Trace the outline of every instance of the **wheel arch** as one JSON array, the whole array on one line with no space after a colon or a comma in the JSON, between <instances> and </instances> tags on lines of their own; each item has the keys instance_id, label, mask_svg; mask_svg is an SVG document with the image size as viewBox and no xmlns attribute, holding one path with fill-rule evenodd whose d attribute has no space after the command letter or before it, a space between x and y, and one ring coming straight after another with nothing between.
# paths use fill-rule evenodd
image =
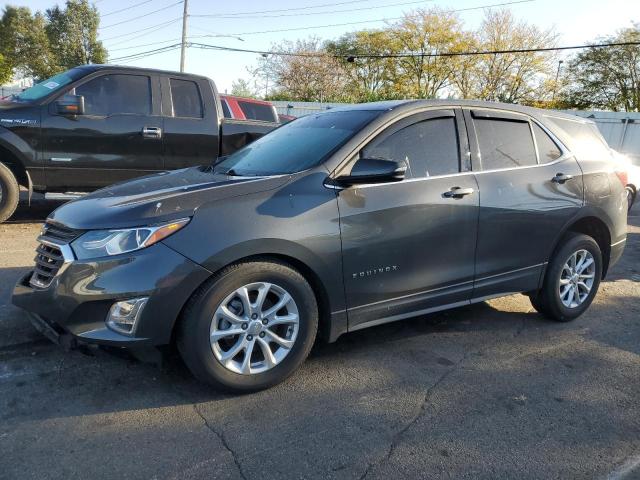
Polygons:
<instances>
[{"instance_id":1,"label":"wheel arch","mask_svg":"<svg viewBox=\"0 0 640 480\"><path fill-rule=\"evenodd\" d=\"M31 180L26 167L30 162L29 156L33 162L35 156L32 150L26 142L13 133L5 129L0 127L0 162L9 168L12 172L20 185L27 188L31 191Z\"/></svg>"}]
</instances>

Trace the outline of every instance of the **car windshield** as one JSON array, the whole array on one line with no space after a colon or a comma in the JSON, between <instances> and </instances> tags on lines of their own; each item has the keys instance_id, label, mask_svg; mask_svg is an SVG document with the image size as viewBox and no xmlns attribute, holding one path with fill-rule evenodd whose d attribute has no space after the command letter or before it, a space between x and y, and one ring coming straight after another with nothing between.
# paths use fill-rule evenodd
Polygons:
<instances>
[{"instance_id":1,"label":"car windshield","mask_svg":"<svg viewBox=\"0 0 640 480\"><path fill-rule=\"evenodd\" d=\"M213 172L242 176L254 176L288 174L305 170L321 163L382 112L371 110L353 110L320 113L302 117L279 128L234 153L216 165Z\"/></svg>"},{"instance_id":2,"label":"car windshield","mask_svg":"<svg viewBox=\"0 0 640 480\"><path fill-rule=\"evenodd\" d=\"M79 77L79 73L75 68L66 72L61 73L51 77L25 90L19 94L10 97L10 101L23 102L28 102L37 101L62 88L70 83Z\"/></svg>"}]
</instances>

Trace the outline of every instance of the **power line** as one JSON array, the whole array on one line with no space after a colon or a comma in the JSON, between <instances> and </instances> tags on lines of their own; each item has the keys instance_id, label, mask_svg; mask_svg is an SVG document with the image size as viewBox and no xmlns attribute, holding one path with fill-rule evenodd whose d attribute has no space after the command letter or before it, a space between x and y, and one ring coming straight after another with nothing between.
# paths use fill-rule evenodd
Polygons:
<instances>
[{"instance_id":1,"label":"power line","mask_svg":"<svg viewBox=\"0 0 640 480\"><path fill-rule=\"evenodd\" d=\"M346 58L349 60L360 58L400 58L423 57L440 57L471 56L528 53L541 53L553 51L561 51L591 48L607 48L621 46L640 46L640 41L634 42L621 42L579 45L571 46L549 47L517 49L468 51L456 52L424 53L409 52L405 53L389 54L379 54L361 53L338 55L330 55L336 58ZM301 53L277 51L254 50L220 46L198 43L192 43L189 45L198 48L225 51L257 54L262 55L286 56L303 57L324 57L328 54L322 53Z\"/></svg>"},{"instance_id":2,"label":"power line","mask_svg":"<svg viewBox=\"0 0 640 480\"><path fill-rule=\"evenodd\" d=\"M284 12L295 11L318 8L324 7L335 6L348 5L346 4L365 3L371 0L349 0L351 1L346 1L334 3L321 4L317 5L298 7L282 9L265 10L261 11L240 12L236 12L222 13L217 15L228 16L238 16L255 14L268 13Z\"/></svg>"},{"instance_id":3,"label":"power line","mask_svg":"<svg viewBox=\"0 0 640 480\"><path fill-rule=\"evenodd\" d=\"M130 60L149 56L161 53L175 49L181 47L181 43L174 44L147 51L110 59L110 61L117 61Z\"/></svg>"},{"instance_id":4,"label":"power line","mask_svg":"<svg viewBox=\"0 0 640 480\"><path fill-rule=\"evenodd\" d=\"M119 42L113 45L125 43L133 39L139 38L159 30L169 25L177 22L181 20L181 17L179 17L174 19L142 29L140 29L134 32L130 32L103 39L101 41L108 41L124 37L127 37L131 35L135 35L136 36L131 37L123 42ZM140 35L136 35L136 34L140 32L147 32Z\"/></svg>"},{"instance_id":5,"label":"power line","mask_svg":"<svg viewBox=\"0 0 640 480\"><path fill-rule=\"evenodd\" d=\"M166 10L175 6L183 3L183 0L179 1L165 7L134 17L115 23L100 27L101 31L105 29L110 28L134 21L157 13Z\"/></svg>"},{"instance_id":6,"label":"power line","mask_svg":"<svg viewBox=\"0 0 640 480\"><path fill-rule=\"evenodd\" d=\"M274 15L244 16L226 16L221 14L201 15L191 15L191 17L198 18L212 18L210 17L240 20L248 19L271 18L291 17L320 15L324 15L359 11L383 8L398 6L402 6L420 4L434 1L432 0L416 0L408 2L390 3L378 6L371 6L348 9L330 11L297 13L286 13Z\"/></svg>"},{"instance_id":7,"label":"power line","mask_svg":"<svg viewBox=\"0 0 640 480\"><path fill-rule=\"evenodd\" d=\"M402 17L380 18L379 19L351 22L313 26L299 27L290 28L248 32L240 32L234 33L231 35L243 36L270 33L274 33L295 31L326 28L341 26L357 25L385 21L400 20L407 17L402 15ZM537 0L515 0L517 1L512 1L493 4L445 11L441 13L453 13L477 10L488 8L500 7L533 2Z\"/></svg>"},{"instance_id":8,"label":"power line","mask_svg":"<svg viewBox=\"0 0 640 480\"><path fill-rule=\"evenodd\" d=\"M108 13L100 14L100 17L103 18L107 16L113 15L121 12L126 11L131 9L151 2L155 0L145 0L143 1L127 7L109 12Z\"/></svg>"}]
</instances>

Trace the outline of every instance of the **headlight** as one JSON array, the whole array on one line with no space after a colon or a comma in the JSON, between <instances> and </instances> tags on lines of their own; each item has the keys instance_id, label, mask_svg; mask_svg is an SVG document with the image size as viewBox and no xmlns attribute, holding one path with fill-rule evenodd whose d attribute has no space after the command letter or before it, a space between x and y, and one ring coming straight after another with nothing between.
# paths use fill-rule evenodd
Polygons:
<instances>
[{"instance_id":1,"label":"headlight","mask_svg":"<svg viewBox=\"0 0 640 480\"><path fill-rule=\"evenodd\" d=\"M181 229L189 222L189 217L168 223L153 226L124 229L103 230L89 231L71 243L72 248L78 259L83 260L126 253L148 247L160 241Z\"/></svg>"}]
</instances>

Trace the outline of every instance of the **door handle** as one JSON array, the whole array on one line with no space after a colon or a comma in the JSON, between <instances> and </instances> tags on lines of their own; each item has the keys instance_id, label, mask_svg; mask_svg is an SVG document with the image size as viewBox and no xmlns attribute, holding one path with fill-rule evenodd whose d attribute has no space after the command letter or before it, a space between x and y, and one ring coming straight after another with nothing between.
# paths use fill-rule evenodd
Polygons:
<instances>
[{"instance_id":1,"label":"door handle","mask_svg":"<svg viewBox=\"0 0 640 480\"><path fill-rule=\"evenodd\" d=\"M161 139L162 137L162 129L158 127L144 127L142 130L142 134L143 138L154 139Z\"/></svg>"},{"instance_id":2,"label":"door handle","mask_svg":"<svg viewBox=\"0 0 640 480\"><path fill-rule=\"evenodd\" d=\"M463 196L470 195L474 193L474 188L465 188L455 186L457 187L451 187L450 190L443 193L443 196L447 198L462 198Z\"/></svg>"},{"instance_id":3,"label":"door handle","mask_svg":"<svg viewBox=\"0 0 640 480\"><path fill-rule=\"evenodd\" d=\"M570 175L561 173L557 173L551 180L552 182L560 184L564 184L567 181L572 179L574 175Z\"/></svg>"}]
</instances>

